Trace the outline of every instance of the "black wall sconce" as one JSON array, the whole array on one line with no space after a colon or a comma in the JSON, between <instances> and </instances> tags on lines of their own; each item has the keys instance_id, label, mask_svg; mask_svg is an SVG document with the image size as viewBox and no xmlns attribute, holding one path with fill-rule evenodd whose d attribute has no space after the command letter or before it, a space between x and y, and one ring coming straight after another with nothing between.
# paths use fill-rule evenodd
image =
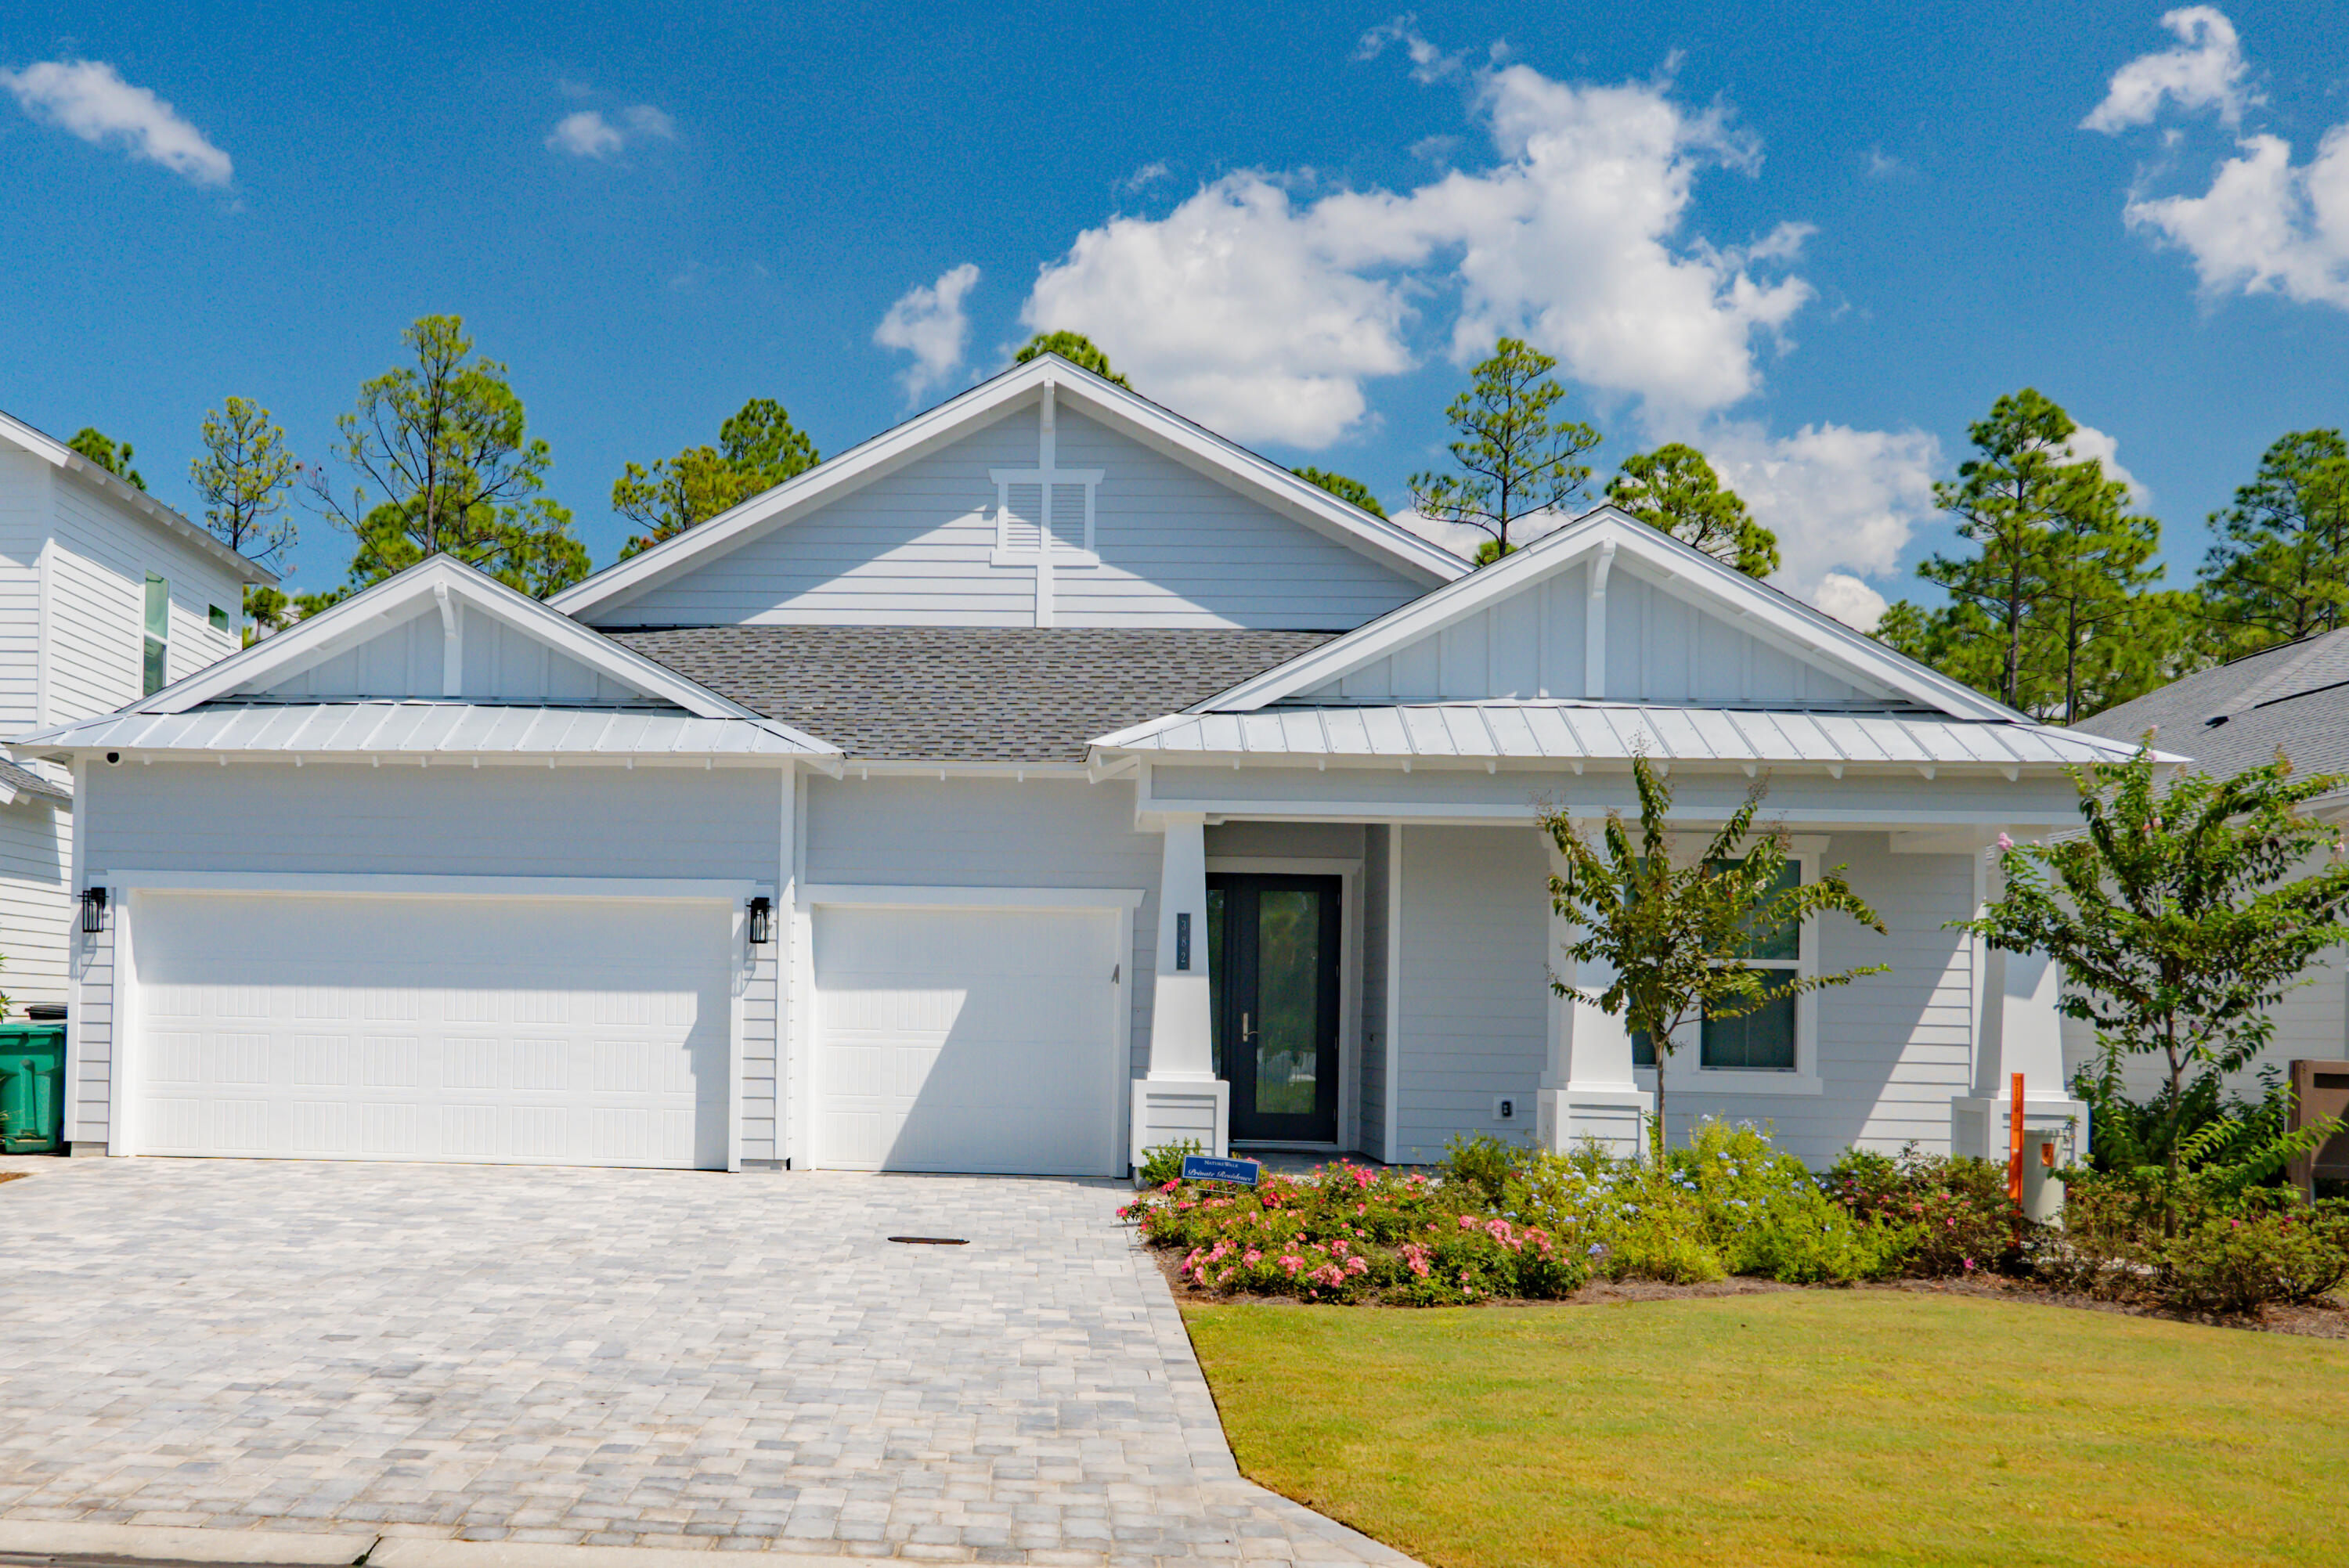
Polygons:
<instances>
[{"instance_id":1,"label":"black wall sconce","mask_svg":"<svg viewBox=\"0 0 2349 1568\"><path fill-rule=\"evenodd\" d=\"M79 927L84 934L98 934L106 930L106 915L108 904L108 893L105 886L94 885L83 891L80 900L81 907Z\"/></svg>"},{"instance_id":2,"label":"black wall sconce","mask_svg":"<svg viewBox=\"0 0 2349 1568\"><path fill-rule=\"evenodd\" d=\"M750 944L756 945L767 944L773 940L773 902L766 895L752 897L748 903L748 932Z\"/></svg>"}]
</instances>

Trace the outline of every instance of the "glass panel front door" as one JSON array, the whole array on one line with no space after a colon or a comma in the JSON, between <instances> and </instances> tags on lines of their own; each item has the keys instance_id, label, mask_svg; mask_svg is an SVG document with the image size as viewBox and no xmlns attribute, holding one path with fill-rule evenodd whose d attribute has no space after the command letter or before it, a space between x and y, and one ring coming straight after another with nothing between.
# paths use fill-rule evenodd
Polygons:
<instances>
[{"instance_id":1,"label":"glass panel front door","mask_svg":"<svg viewBox=\"0 0 2349 1568\"><path fill-rule=\"evenodd\" d=\"M1333 1142L1337 1135L1338 1071L1338 1005L1340 880L1333 877L1219 873L1209 878L1213 1006L1217 1071L1231 1084L1231 1135L1235 1140Z\"/></svg>"}]
</instances>

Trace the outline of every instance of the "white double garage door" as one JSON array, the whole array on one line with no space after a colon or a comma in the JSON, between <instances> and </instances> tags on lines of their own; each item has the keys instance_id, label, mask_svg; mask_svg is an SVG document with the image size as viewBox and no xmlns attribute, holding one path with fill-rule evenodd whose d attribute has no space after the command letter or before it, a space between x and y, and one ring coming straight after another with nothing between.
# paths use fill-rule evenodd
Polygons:
<instances>
[{"instance_id":1,"label":"white double garage door","mask_svg":"<svg viewBox=\"0 0 2349 1568\"><path fill-rule=\"evenodd\" d=\"M136 894L115 1143L136 1153L723 1169L740 1155L742 1037L771 1034L771 1003L756 992L738 900L151 891ZM921 907L863 903L814 909L799 1083L802 1164L846 1169L1109 1175L1122 1166L1123 923L1115 909Z\"/></svg>"}]
</instances>

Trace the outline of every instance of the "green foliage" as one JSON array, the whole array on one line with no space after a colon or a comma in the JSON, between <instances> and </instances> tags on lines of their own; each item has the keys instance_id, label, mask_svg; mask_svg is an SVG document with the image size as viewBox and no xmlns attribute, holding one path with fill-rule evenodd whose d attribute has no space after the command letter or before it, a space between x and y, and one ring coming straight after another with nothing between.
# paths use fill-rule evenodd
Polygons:
<instances>
[{"instance_id":1,"label":"green foliage","mask_svg":"<svg viewBox=\"0 0 2349 1568\"><path fill-rule=\"evenodd\" d=\"M142 476L130 467L134 450L128 441L118 444L94 427L85 427L67 443L68 448L96 466L143 491L149 488Z\"/></svg>"},{"instance_id":2,"label":"green foliage","mask_svg":"<svg viewBox=\"0 0 2349 1568\"><path fill-rule=\"evenodd\" d=\"M2033 1257L2035 1272L2049 1284L2109 1299L2154 1304L2196 1312L2252 1313L2270 1304L2309 1302L2349 1282L2349 1206L2334 1200L2309 1205L2290 1190L2251 1185L2226 1169L2199 1168L2172 1181L2158 1165L2106 1173L2067 1171L2064 1226L2040 1237Z\"/></svg>"},{"instance_id":3,"label":"green foliage","mask_svg":"<svg viewBox=\"0 0 2349 1568\"><path fill-rule=\"evenodd\" d=\"M286 511L286 498L299 464L285 445L283 429L270 423L270 411L245 398L230 395L220 411L208 411L200 430L203 454L191 463L191 479L204 506L203 520L209 530L231 549L264 565L276 565L297 538L297 528Z\"/></svg>"},{"instance_id":4,"label":"green foliage","mask_svg":"<svg viewBox=\"0 0 2349 1568\"><path fill-rule=\"evenodd\" d=\"M1550 376L1557 362L1518 339L1501 337L1492 356L1472 367L1472 387L1451 403L1446 417L1459 435L1449 446L1457 471L1416 473L1409 480L1413 509L1432 520L1474 528L1490 535L1495 559L1512 551L1511 529L1538 514L1558 512L1587 493L1592 469L1577 459L1600 444L1601 436L1590 426L1552 416L1565 392Z\"/></svg>"},{"instance_id":5,"label":"green foliage","mask_svg":"<svg viewBox=\"0 0 2349 1568\"><path fill-rule=\"evenodd\" d=\"M612 509L646 531L628 537L620 554L625 559L689 529L817 465L822 459L811 438L793 426L784 407L773 399L753 398L720 426L719 445L688 448L647 468L630 462L612 488Z\"/></svg>"},{"instance_id":6,"label":"green foliage","mask_svg":"<svg viewBox=\"0 0 2349 1568\"><path fill-rule=\"evenodd\" d=\"M1293 473L1373 516L1385 520L1387 515L1377 497L1366 485L1346 475L1307 466L1291 469Z\"/></svg>"},{"instance_id":7,"label":"green foliage","mask_svg":"<svg viewBox=\"0 0 2349 1568\"><path fill-rule=\"evenodd\" d=\"M1721 485L1717 475L1701 451L1680 443L1668 443L1653 451L1627 457L1606 492L1607 500L1632 517L1674 537L1759 580L1778 569L1780 559L1775 535L1752 519L1742 498Z\"/></svg>"},{"instance_id":8,"label":"green foliage","mask_svg":"<svg viewBox=\"0 0 2349 1568\"><path fill-rule=\"evenodd\" d=\"M2067 981L2058 1008L2095 1027L2116 1084L2120 1055L2155 1055L2164 1066L2167 1115L2147 1131L2147 1149L2174 1187L2182 1167L2192 1079L2241 1070L2272 1036L2274 1004L2303 980L2306 965L2349 926L2349 868L2334 859L2302 875L2302 868L2322 851L2339 849L2338 832L2302 813L2306 802L2341 788L2338 777L2292 778L2285 758L2225 780L2187 772L2159 787L2149 739L2130 760L2072 769L2086 831L2047 843L2007 847L2000 859L2005 891L1976 920L1954 923L2002 951L2049 954Z\"/></svg>"},{"instance_id":9,"label":"green foliage","mask_svg":"<svg viewBox=\"0 0 2349 1568\"><path fill-rule=\"evenodd\" d=\"M1186 1139L1145 1149L1143 1162L1138 1172L1139 1184L1145 1187L1160 1187L1180 1180L1185 1156L1205 1153L1205 1147L1198 1140Z\"/></svg>"},{"instance_id":10,"label":"green foliage","mask_svg":"<svg viewBox=\"0 0 2349 1568\"><path fill-rule=\"evenodd\" d=\"M1603 964L1611 976L1606 988L1593 993L1553 978L1554 991L1623 1016L1628 1027L1654 1040L1661 1063L1677 1048L1676 1032L1702 1019L1740 1017L1780 999L1887 971L1881 964L1811 975L1753 968L1747 961L1783 933L1826 912L1840 913L1883 934L1888 928L1834 866L1806 883L1787 879L1788 842L1783 828L1752 831L1767 781L1758 781L1694 858L1674 859L1670 790L1644 755L1634 754L1631 773L1640 805L1640 837L1634 843L1619 811L1610 808L1596 835L1564 810L1545 810L1539 822L1557 849L1561 870L1549 880L1551 906L1579 932L1564 948L1578 965ZM1666 1095L1660 1076L1657 1098L1660 1151Z\"/></svg>"},{"instance_id":11,"label":"green foliage","mask_svg":"<svg viewBox=\"0 0 2349 1568\"><path fill-rule=\"evenodd\" d=\"M1454 1135L1446 1141L1445 1181L1464 1190L1482 1192L1485 1202L1497 1206L1504 1202L1509 1182L1516 1178L1528 1158L1526 1148L1482 1134L1470 1137Z\"/></svg>"},{"instance_id":12,"label":"green foliage","mask_svg":"<svg viewBox=\"0 0 2349 1568\"><path fill-rule=\"evenodd\" d=\"M1043 354L1053 354L1122 387L1132 388L1126 378L1113 370L1105 354L1085 335L1071 331L1038 332L1014 354L1014 363L1026 363Z\"/></svg>"},{"instance_id":13,"label":"green foliage","mask_svg":"<svg viewBox=\"0 0 2349 1568\"><path fill-rule=\"evenodd\" d=\"M2232 504L2209 520L2220 541L2209 552L2200 577L2204 612L2220 634L2223 652L2231 655L2339 628L2349 605L2349 447L2337 428L2289 432L2266 449L2252 481L2236 490Z\"/></svg>"},{"instance_id":14,"label":"green foliage","mask_svg":"<svg viewBox=\"0 0 2349 1568\"><path fill-rule=\"evenodd\" d=\"M1909 1244L1900 1260L1901 1272L1916 1277L1940 1277L2010 1269L2021 1264L2030 1226L2019 1205L2008 1199L2004 1169L1985 1160L1922 1154L1912 1142L1898 1157L1856 1148L1846 1152L1822 1180L1828 1195L1856 1217L1871 1225L1908 1233Z\"/></svg>"},{"instance_id":15,"label":"green foliage","mask_svg":"<svg viewBox=\"0 0 2349 1568\"><path fill-rule=\"evenodd\" d=\"M2213 1219L2164 1244L2155 1254L2155 1287L2168 1305L2188 1311L2236 1314L2255 1312L2271 1303L2302 1304L2326 1295L2349 1279L2349 1216L2333 1208Z\"/></svg>"},{"instance_id":16,"label":"green foliage","mask_svg":"<svg viewBox=\"0 0 2349 1568\"><path fill-rule=\"evenodd\" d=\"M523 592L543 597L581 580L589 569L587 552L573 533L570 511L540 493L553 459L547 441L527 435L524 408L508 381L506 366L485 357L469 359L473 346L459 316L421 317L402 334L415 361L363 384L355 412L338 418L336 454L357 472L347 500L335 493L321 469L312 480L317 504L357 540L348 579L363 588L436 553L447 552Z\"/></svg>"}]
</instances>

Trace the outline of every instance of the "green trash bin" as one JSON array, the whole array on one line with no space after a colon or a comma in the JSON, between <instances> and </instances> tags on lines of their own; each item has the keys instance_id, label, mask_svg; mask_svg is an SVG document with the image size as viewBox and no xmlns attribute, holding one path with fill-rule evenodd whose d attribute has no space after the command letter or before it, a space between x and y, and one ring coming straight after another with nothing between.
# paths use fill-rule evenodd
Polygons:
<instances>
[{"instance_id":1,"label":"green trash bin","mask_svg":"<svg viewBox=\"0 0 2349 1568\"><path fill-rule=\"evenodd\" d=\"M61 1144L66 1026L60 1023L17 1024L0 1024L0 1150L9 1153L57 1152Z\"/></svg>"}]
</instances>

